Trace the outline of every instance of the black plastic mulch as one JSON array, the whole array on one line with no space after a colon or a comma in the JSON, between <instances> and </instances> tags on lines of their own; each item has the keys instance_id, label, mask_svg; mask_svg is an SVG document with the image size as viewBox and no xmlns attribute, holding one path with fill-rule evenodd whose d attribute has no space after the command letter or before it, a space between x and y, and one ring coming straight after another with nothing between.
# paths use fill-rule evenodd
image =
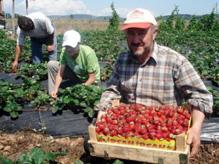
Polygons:
<instances>
[{"instance_id":1,"label":"black plastic mulch","mask_svg":"<svg viewBox=\"0 0 219 164\"><path fill-rule=\"evenodd\" d=\"M19 115L18 119L11 119L11 117L3 114L1 112L0 119L0 130L7 132L14 132L22 130L27 130L34 129L32 130L42 131L50 135L55 136L76 136L87 135L88 133L88 127L90 123L87 117L85 117L83 113L75 113L70 110L63 110L62 113L54 115L48 106L47 109L42 111L38 110L39 111L33 110L35 109L27 108L23 109L23 112ZM15 74L10 74L0 73L0 80L4 80L14 84L20 84L22 83L22 79L17 79ZM42 81L41 83L43 88L47 90L47 81Z\"/></svg>"},{"instance_id":2,"label":"black plastic mulch","mask_svg":"<svg viewBox=\"0 0 219 164\"><path fill-rule=\"evenodd\" d=\"M61 113L63 114L52 115L51 112L52 111L40 112L40 117L42 125L42 126L46 128L45 131L49 134L53 135L54 136L77 136L84 135L88 134L88 127L90 123L87 118L87 117L84 116L83 113L74 113L70 110L65 110Z\"/></svg>"},{"instance_id":3,"label":"black plastic mulch","mask_svg":"<svg viewBox=\"0 0 219 164\"><path fill-rule=\"evenodd\" d=\"M5 132L15 132L23 130L33 130L45 132L47 134L54 136L83 136L88 134L88 127L90 123L87 117L83 116L83 113L74 113L70 110L65 110L60 114L58 114L54 115L50 110L48 111L26 111L20 114L18 119L11 119L10 116L2 115L0 118L0 130L4 131Z\"/></svg>"}]
</instances>

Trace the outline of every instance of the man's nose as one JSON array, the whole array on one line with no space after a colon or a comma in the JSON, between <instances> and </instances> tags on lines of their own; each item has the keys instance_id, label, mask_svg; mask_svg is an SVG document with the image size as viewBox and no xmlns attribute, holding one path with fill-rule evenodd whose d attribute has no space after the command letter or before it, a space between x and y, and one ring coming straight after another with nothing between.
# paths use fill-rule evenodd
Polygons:
<instances>
[{"instance_id":1,"label":"man's nose","mask_svg":"<svg viewBox=\"0 0 219 164\"><path fill-rule=\"evenodd\" d=\"M133 41L134 43L138 43L141 42L141 38L139 34L138 33L134 33L136 34L133 34Z\"/></svg>"}]
</instances>

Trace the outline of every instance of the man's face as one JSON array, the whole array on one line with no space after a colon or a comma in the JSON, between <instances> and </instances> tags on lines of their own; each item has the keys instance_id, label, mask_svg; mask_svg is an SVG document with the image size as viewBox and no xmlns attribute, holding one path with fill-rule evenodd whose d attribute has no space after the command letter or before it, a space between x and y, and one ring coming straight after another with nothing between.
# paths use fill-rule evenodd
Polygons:
<instances>
[{"instance_id":1,"label":"man's face","mask_svg":"<svg viewBox=\"0 0 219 164\"><path fill-rule=\"evenodd\" d=\"M150 27L146 29L136 28L130 28L125 31L126 36L127 40L127 43L130 50L134 55L139 56L144 55L142 54L147 54L151 49L153 45L153 42L156 36L156 33L153 26L150 26Z\"/></svg>"},{"instance_id":2,"label":"man's face","mask_svg":"<svg viewBox=\"0 0 219 164\"><path fill-rule=\"evenodd\" d=\"M74 59L78 56L79 52L79 45L78 45L74 48L70 46L65 46L65 50L68 55L72 58Z\"/></svg>"}]
</instances>

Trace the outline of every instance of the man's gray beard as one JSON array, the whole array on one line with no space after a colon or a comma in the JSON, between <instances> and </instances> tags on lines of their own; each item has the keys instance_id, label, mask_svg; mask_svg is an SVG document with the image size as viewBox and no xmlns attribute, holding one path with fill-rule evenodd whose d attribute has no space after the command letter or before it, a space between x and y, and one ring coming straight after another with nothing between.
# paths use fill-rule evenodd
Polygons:
<instances>
[{"instance_id":1,"label":"man's gray beard","mask_svg":"<svg viewBox=\"0 0 219 164\"><path fill-rule=\"evenodd\" d=\"M150 49L144 49L144 51L140 53L137 52L133 52L131 49L131 51L133 55L138 57L144 55L145 53L149 53L150 51Z\"/></svg>"},{"instance_id":2,"label":"man's gray beard","mask_svg":"<svg viewBox=\"0 0 219 164\"><path fill-rule=\"evenodd\" d=\"M134 56L142 56L143 54L144 53L139 53L131 51Z\"/></svg>"}]
</instances>

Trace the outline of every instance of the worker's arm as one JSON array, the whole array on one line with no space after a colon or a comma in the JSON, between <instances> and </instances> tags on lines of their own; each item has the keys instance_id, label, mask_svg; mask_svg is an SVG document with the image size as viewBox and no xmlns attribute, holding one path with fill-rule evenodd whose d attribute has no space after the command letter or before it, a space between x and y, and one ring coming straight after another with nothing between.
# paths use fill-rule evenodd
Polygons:
<instances>
[{"instance_id":1,"label":"worker's arm","mask_svg":"<svg viewBox=\"0 0 219 164\"><path fill-rule=\"evenodd\" d=\"M15 58L12 64L12 71L15 72L16 72L19 60L21 52L22 52L23 46L21 45L16 45L15 52Z\"/></svg>"},{"instance_id":2,"label":"worker's arm","mask_svg":"<svg viewBox=\"0 0 219 164\"><path fill-rule=\"evenodd\" d=\"M205 117L204 113L197 109L193 108L192 111L192 116L191 114L192 120L192 125L190 129L189 130L188 135L187 144L191 145L191 153L190 157L193 158L198 152L200 144L200 137L202 125Z\"/></svg>"},{"instance_id":3,"label":"worker's arm","mask_svg":"<svg viewBox=\"0 0 219 164\"><path fill-rule=\"evenodd\" d=\"M64 73L65 65L61 65L56 76L55 83L54 87L50 94L52 96L50 97L57 98L57 96L58 90L63 78Z\"/></svg>"},{"instance_id":4,"label":"worker's arm","mask_svg":"<svg viewBox=\"0 0 219 164\"><path fill-rule=\"evenodd\" d=\"M86 85L90 85L94 83L96 79L96 74L94 73L89 73L88 76L88 80L83 84Z\"/></svg>"}]
</instances>

